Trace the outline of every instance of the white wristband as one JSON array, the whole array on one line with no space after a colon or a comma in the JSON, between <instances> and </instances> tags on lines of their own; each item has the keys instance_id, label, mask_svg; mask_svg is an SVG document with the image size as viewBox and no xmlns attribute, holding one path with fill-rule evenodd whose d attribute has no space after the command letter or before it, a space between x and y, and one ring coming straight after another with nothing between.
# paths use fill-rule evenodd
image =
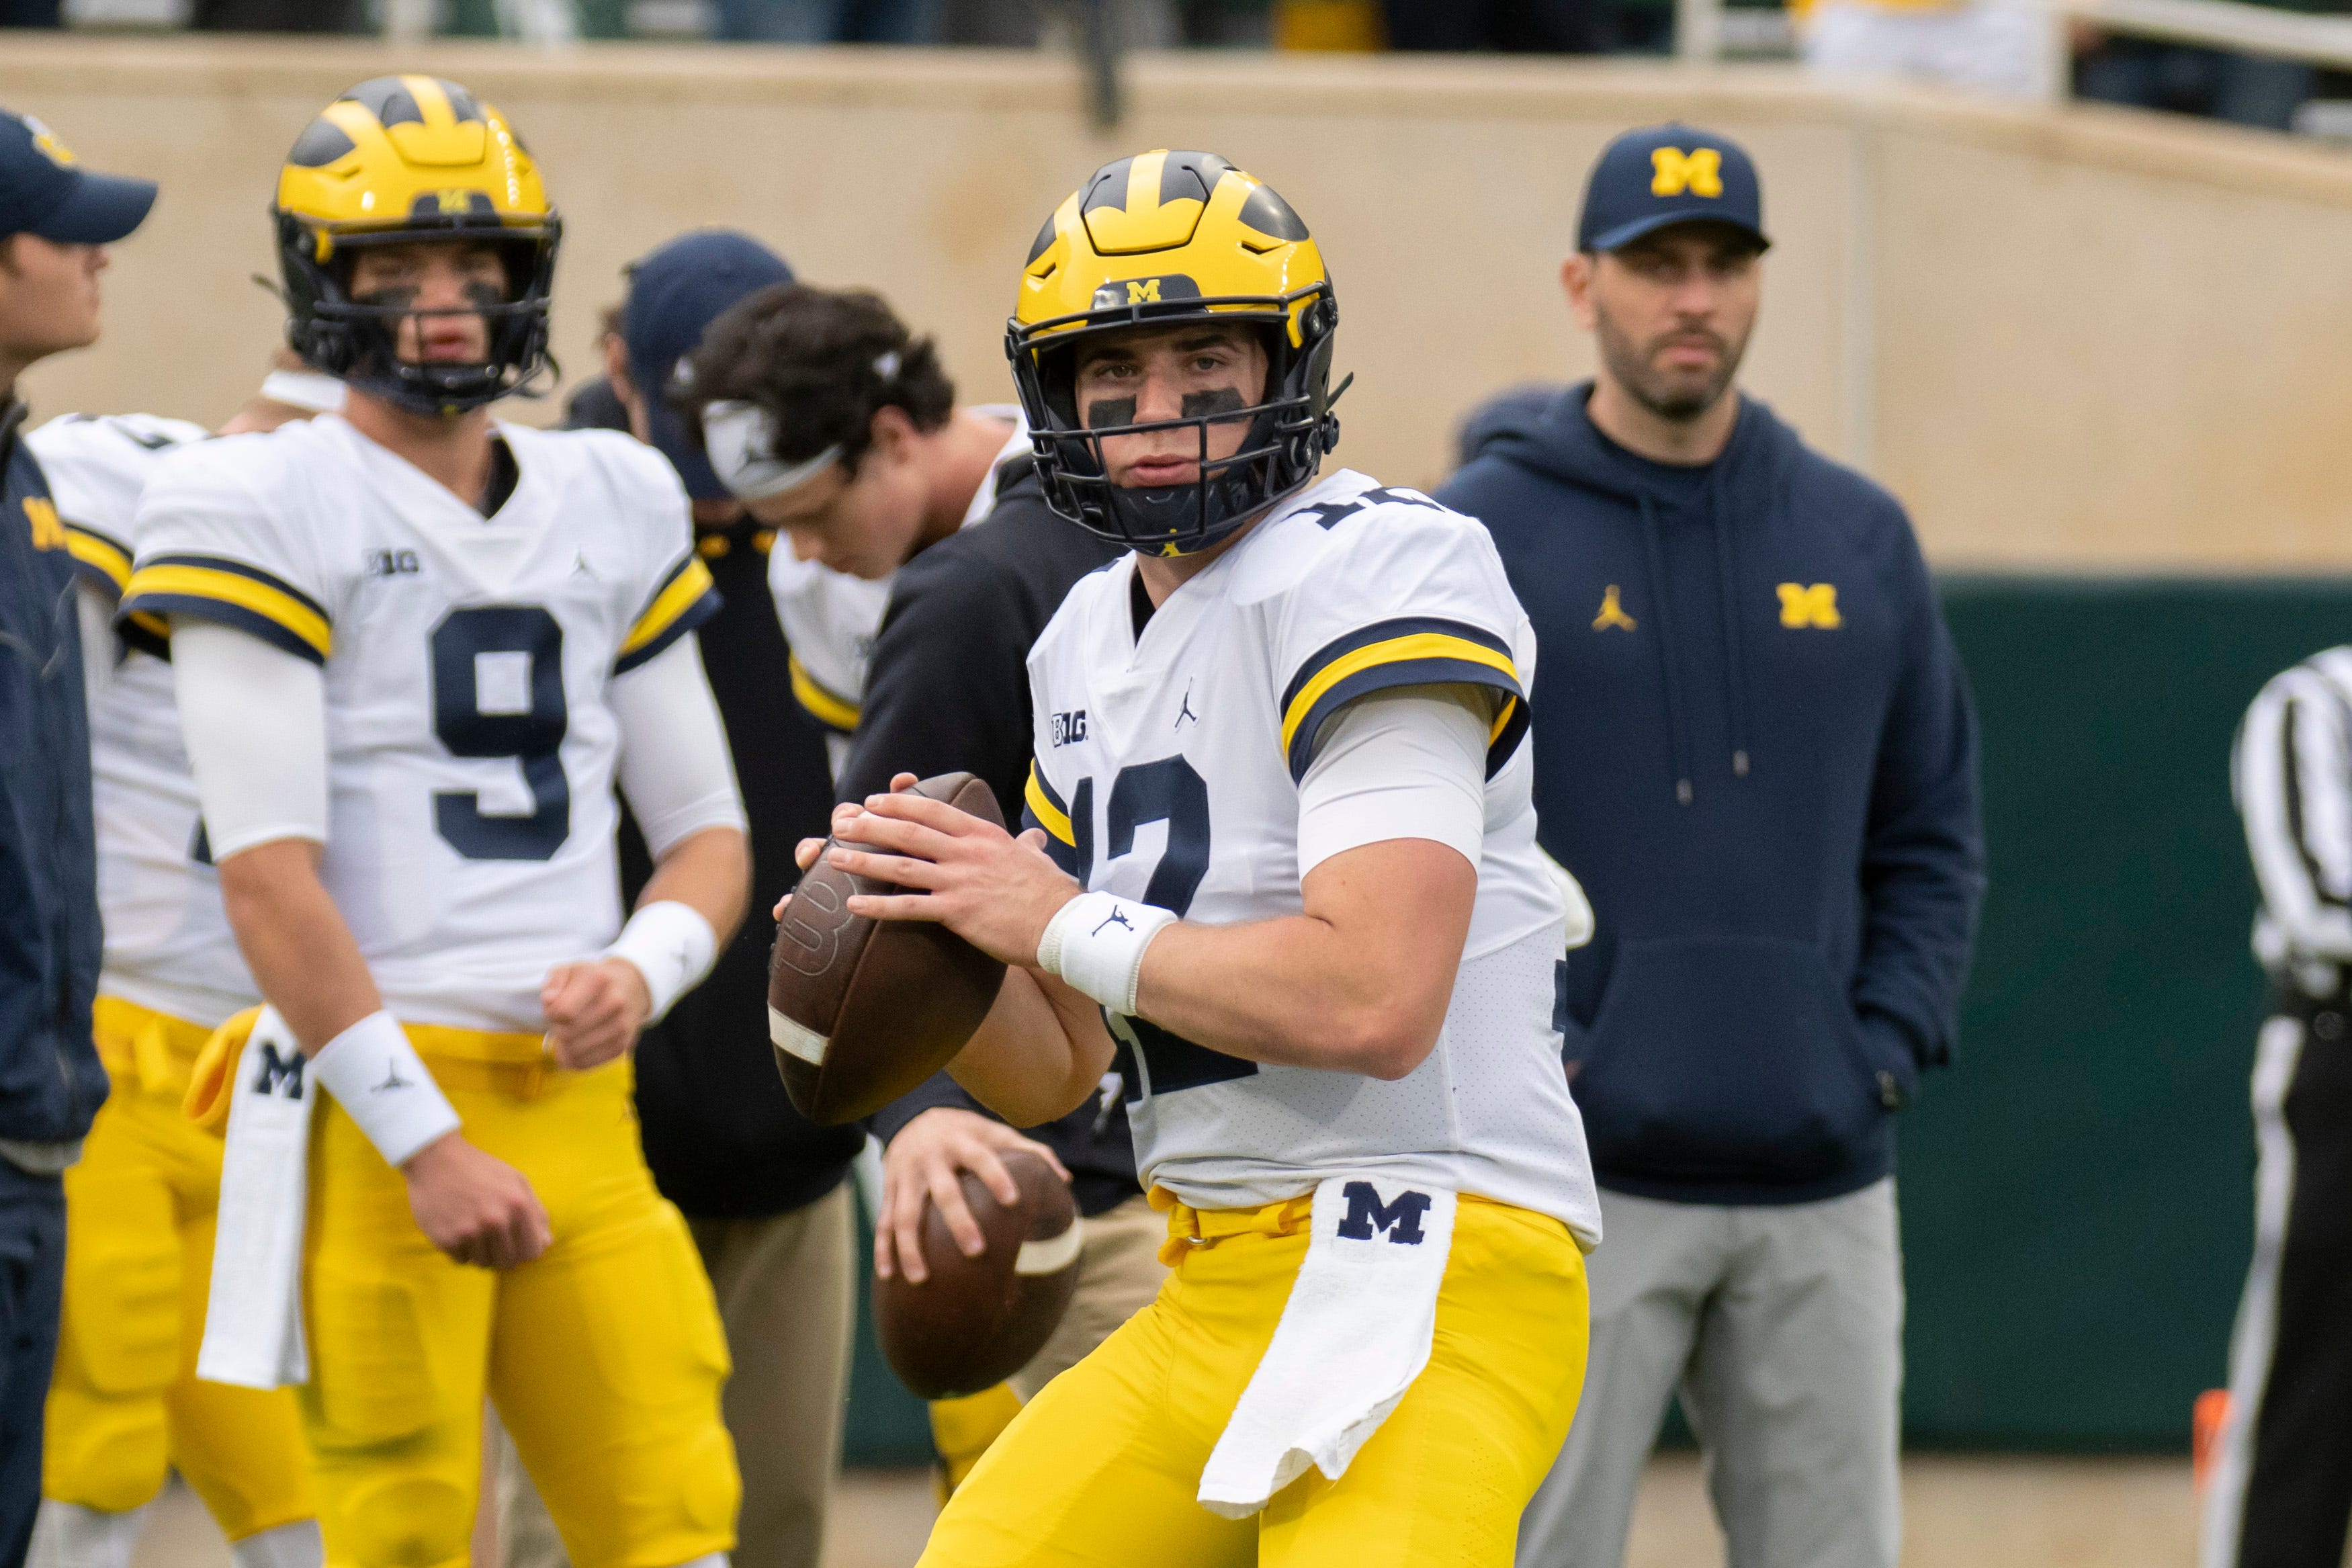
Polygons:
<instances>
[{"instance_id":1,"label":"white wristband","mask_svg":"<svg viewBox=\"0 0 2352 1568\"><path fill-rule=\"evenodd\" d=\"M646 1024L659 1023L677 998L706 977L716 961L716 934L705 916L684 903L663 900L643 906L632 916L618 937L598 956L625 959L637 969L646 984L652 1005Z\"/></svg>"},{"instance_id":2,"label":"white wristband","mask_svg":"<svg viewBox=\"0 0 2352 1568\"><path fill-rule=\"evenodd\" d=\"M1050 921L1038 947L1038 965L1118 1015L1133 1016L1137 1009L1137 993L1144 953L1156 934L1179 918L1169 910L1101 892L1089 892L1069 901Z\"/></svg>"},{"instance_id":3,"label":"white wristband","mask_svg":"<svg viewBox=\"0 0 2352 1568\"><path fill-rule=\"evenodd\" d=\"M459 1120L395 1019L386 1011L378 1011L352 1025L318 1053L309 1065L320 1086L333 1097L388 1163L397 1168L424 1147L460 1126Z\"/></svg>"}]
</instances>

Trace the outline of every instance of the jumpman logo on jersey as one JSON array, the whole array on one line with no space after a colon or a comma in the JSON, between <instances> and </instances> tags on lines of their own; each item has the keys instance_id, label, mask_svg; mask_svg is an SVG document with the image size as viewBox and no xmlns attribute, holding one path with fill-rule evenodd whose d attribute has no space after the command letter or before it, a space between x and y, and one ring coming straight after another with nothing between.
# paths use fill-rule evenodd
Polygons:
<instances>
[{"instance_id":1,"label":"jumpman logo on jersey","mask_svg":"<svg viewBox=\"0 0 2352 1568\"><path fill-rule=\"evenodd\" d=\"M586 559L583 551L575 550L575 562L572 574L575 576L586 576L595 580L597 574Z\"/></svg>"},{"instance_id":2,"label":"jumpman logo on jersey","mask_svg":"<svg viewBox=\"0 0 2352 1568\"><path fill-rule=\"evenodd\" d=\"M1135 929L1119 907L1115 906L1106 920L1099 923L1090 934L1099 934L1105 929L1115 924L1132 932Z\"/></svg>"},{"instance_id":3,"label":"jumpman logo on jersey","mask_svg":"<svg viewBox=\"0 0 2352 1568\"><path fill-rule=\"evenodd\" d=\"M1598 614L1591 623L1592 629L1597 632L1614 627L1631 632L1636 629L1638 622L1622 607L1620 585L1612 584L1605 586L1603 599Z\"/></svg>"},{"instance_id":4,"label":"jumpman logo on jersey","mask_svg":"<svg viewBox=\"0 0 2352 1568\"><path fill-rule=\"evenodd\" d=\"M387 1079L371 1087L369 1092L373 1094L385 1092L413 1087L412 1081L399 1077L396 1061L387 1061Z\"/></svg>"},{"instance_id":5,"label":"jumpman logo on jersey","mask_svg":"<svg viewBox=\"0 0 2352 1568\"><path fill-rule=\"evenodd\" d=\"M1188 680L1180 711L1172 727L1181 729L1182 722L1189 719L1198 724L1198 715L1192 711L1190 706L1190 693L1192 687L1192 681Z\"/></svg>"}]
</instances>

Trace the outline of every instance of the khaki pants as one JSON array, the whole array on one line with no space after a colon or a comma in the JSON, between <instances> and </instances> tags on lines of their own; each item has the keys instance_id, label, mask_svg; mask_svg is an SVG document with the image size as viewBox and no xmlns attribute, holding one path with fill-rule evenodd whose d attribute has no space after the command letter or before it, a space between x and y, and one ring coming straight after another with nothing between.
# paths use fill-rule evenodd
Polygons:
<instances>
[{"instance_id":1,"label":"khaki pants","mask_svg":"<svg viewBox=\"0 0 2352 1568\"><path fill-rule=\"evenodd\" d=\"M746 1220L689 1219L689 1228L718 1299L734 1369L724 1393L722 1413L739 1456L744 1487L733 1568L815 1568L822 1555L826 1507L839 1465L855 1300L854 1193L846 1181L826 1196L785 1215ZM499 1458L504 1568L569 1568L563 1548L511 1444L501 1442Z\"/></svg>"}]
</instances>

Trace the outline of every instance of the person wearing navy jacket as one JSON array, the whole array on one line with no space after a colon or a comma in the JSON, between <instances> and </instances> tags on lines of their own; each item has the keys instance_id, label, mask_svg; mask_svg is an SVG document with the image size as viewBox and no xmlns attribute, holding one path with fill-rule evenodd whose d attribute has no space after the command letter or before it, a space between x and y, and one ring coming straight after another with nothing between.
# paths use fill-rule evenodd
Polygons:
<instances>
[{"instance_id":1,"label":"person wearing navy jacket","mask_svg":"<svg viewBox=\"0 0 2352 1568\"><path fill-rule=\"evenodd\" d=\"M101 955L89 736L73 552L38 465L18 435L27 412L16 387L23 371L47 355L88 345L99 337L100 282L110 246L144 220L157 190L150 182L89 173L39 121L0 110L0 1563L23 1563L39 1500L44 1410L58 1331L65 1245L62 1172L74 1162L109 1086L92 1039L92 1013Z\"/></svg>"},{"instance_id":2,"label":"person wearing navy jacket","mask_svg":"<svg viewBox=\"0 0 2352 1568\"><path fill-rule=\"evenodd\" d=\"M1700 1439L1731 1562L1764 1568L1894 1568L1901 1539L1897 1477L1903 1296L1895 1190L1895 1120L1925 1068L1948 1060L1984 881L1973 705L1917 543L1900 504L1874 483L1819 455L1733 381L1759 305L1765 238L1754 163L1728 139L1674 124L1621 136L1595 164L1564 282L1573 312L1598 341L1597 377L1543 400L1518 392L1468 424L1478 449L1436 498L1486 521L1536 629L1541 655L1532 701L1540 841L1588 892L1598 930L1560 968L1559 1024L1602 1193L1605 1242L1591 1258L1591 1368L1572 1435L1521 1524L1521 1568L1618 1568L1644 1461L1676 1388Z\"/></svg>"}]
</instances>

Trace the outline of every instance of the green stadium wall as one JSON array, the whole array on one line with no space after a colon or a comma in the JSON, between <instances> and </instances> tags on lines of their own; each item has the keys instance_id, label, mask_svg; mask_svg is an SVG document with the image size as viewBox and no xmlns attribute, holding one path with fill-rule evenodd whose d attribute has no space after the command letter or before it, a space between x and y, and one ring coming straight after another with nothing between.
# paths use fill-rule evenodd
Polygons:
<instances>
[{"instance_id":1,"label":"green stadium wall","mask_svg":"<svg viewBox=\"0 0 2352 1568\"><path fill-rule=\"evenodd\" d=\"M2228 748L2243 709L2272 673L2352 635L2352 580L2070 579L1960 575L1942 583L1948 616L1975 686L1981 721L1990 888L1954 1069L1931 1075L1903 1131L1900 1177L1908 1300L1906 1439L1919 1447L2065 1451L2185 1451L2194 1395L2223 1380L2225 1343L2251 1241L2252 1147L2246 1084L2263 989L2246 946L2254 894L2228 783ZM851 1463L922 1463L929 1452L923 1408L887 1373L862 1315L848 1420Z\"/></svg>"}]
</instances>

